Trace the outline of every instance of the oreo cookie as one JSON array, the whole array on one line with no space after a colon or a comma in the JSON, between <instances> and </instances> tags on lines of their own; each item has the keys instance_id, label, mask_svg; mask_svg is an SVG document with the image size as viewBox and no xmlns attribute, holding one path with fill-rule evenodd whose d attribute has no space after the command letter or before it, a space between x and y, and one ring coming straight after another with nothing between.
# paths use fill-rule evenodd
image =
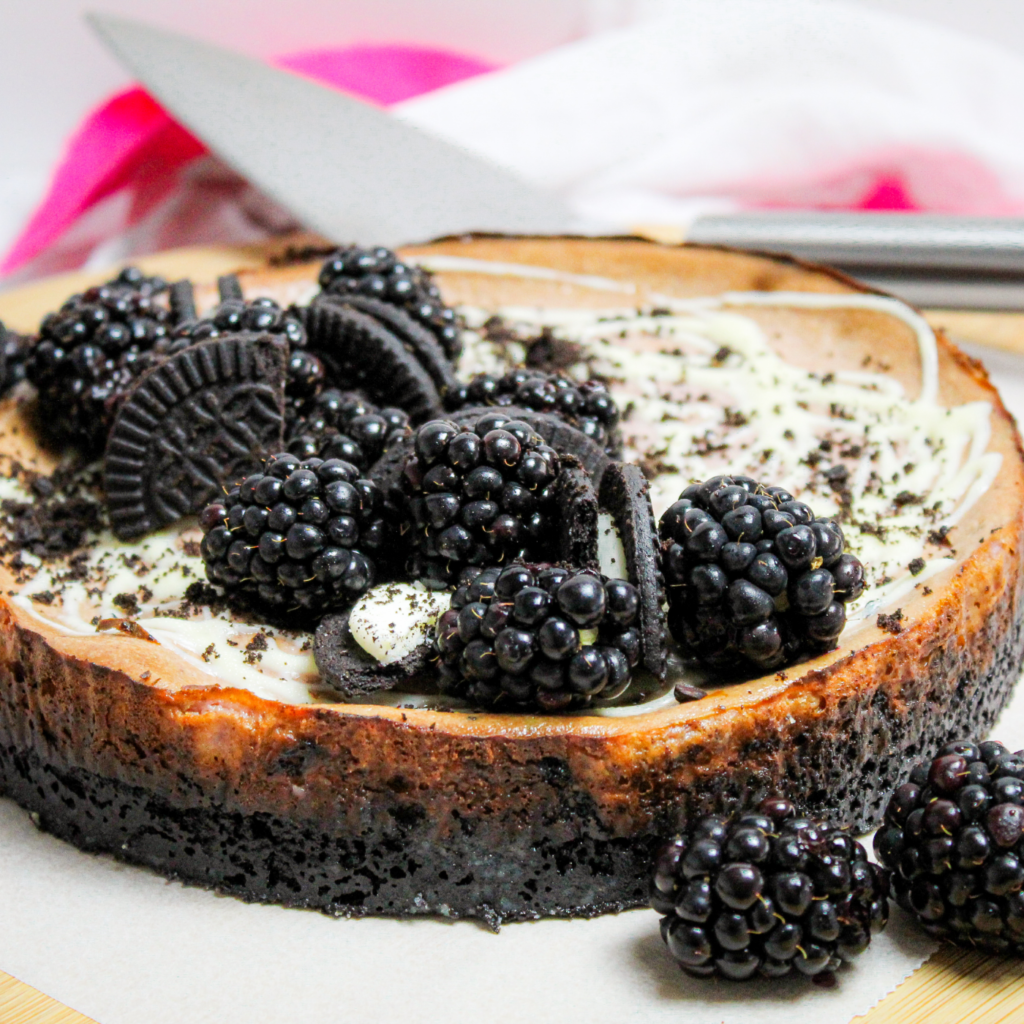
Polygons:
<instances>
[{"instance_id":1,"label":"oreo cookie","mask_svg":"<svg viewBox=\"0 0 1024 1024\"><path fill-rule=\"evenodd\" d=\"M665 590L657 528L650 500L648 481L638 466L621 462L610 462L605 470L599 489L600 506L612 514L621 535L631 582L638 588L640 595L640 622L643 664L656 678L663 679L666 673L666 641Z\"/></svg>"},{"instance_id":2,"label":"oreo cookie","mask_svg":"<svg viewBox=\"0 0 1024 1024\"><path fill-rule=\"evenodd\" d=\"M352 699L391 689L400 684L415 684L418 690L434 683L437 673L433 643L429 640L398 661L385 666L362 649L353 637L349 628L350 610L324 617L316 631L314 641L314 657L323 681L342 697Z\"/></svg>"},{"instance_id":3,"label":"oreo cookie","mask_svg":"<svg viewBox=\"0 0 1024 1024\"><path fill-rule=\"evenodd\" d=\"M434 334L399 306L373 297L356 294L346 295L327 293L317 297L313 305L346 306L373 317L391 331L428 372L442 398L448 393L458 389L460 385L452 363Z\"/></svg>"},{"instance_id":4,"label":"oreo cookie","mask_svg":"<svg viewBox=\"0 0 1024 1024\"><path fill-rule=\"evenodd\" d=\"M378 405L401 407L416 422L444 415L441 396L431 375L394 332L374 317L347 305L321 303L301 310L300 315L307 333L308 347L323 363L328 383L347 389L360 388Z\"/></svg>"},{"instance_id":5,"label":"oreo cookie","mask_svg":"<svg viewBox=\"0 0 1024 1024\"><path fill-rule=\"evenodd\" d=\"M515 419L525 422L541 436L545 443L561 455L573 456L590 476L595 488L599 489L605 468L611 463L611 459L600 445L556 416L516 406L477 406L440 416L461 426L474 424L484 414L502 414L509 420Z\"/></svg>"},{"instance_id":6,"label":"oreo cookie","mask_svg":"<svg viewBox=\"0 0 1024 1024\"><path fill-rule=\"evenodd\" d=\"M564 456L557 483L559 512L559 552L562 560L575 567L600 570L598 550L598 522L599 502L592 478L573 456Z\"/></svg>"},{"instance_id":7,"label":"oreo cookie","mask_svg":"<svg viewBox=\"0 0 1024 1024\"><path fill-rule=\"evenodd\" d=\"M218 277L217 284L219 299L221 303L231 300L240 301L244 301L244 294L238 276L234 274L229 274Z\"/></svg>"},{"instance_id":8,"label":"oreo cookie","mask_svg":"<svg viewBox=\"0 0 1024 1024\"><path fill-rule=\"evenodd\" d=\"M197 315L193 284L187 279L183 279L172 284L169 289L168 298L172 320L176 324L195 319Z\"/></svg>"},{"instance_id":9,"label":"oreo cookie","mask_svg":"<svg viewBox=\"0 0 1024 1024\"><path fill-rule=\"evenodd\" d=\"M170 524L182 517L200 510L222 493L222 489L260 467L261 459L283 448L283 407L288 349L271 335L242 332L189 346L143 374L118 411L107 442L104 469L104 484L112 528L117 536L125 540Z\"/></svg>"}]
</instances>

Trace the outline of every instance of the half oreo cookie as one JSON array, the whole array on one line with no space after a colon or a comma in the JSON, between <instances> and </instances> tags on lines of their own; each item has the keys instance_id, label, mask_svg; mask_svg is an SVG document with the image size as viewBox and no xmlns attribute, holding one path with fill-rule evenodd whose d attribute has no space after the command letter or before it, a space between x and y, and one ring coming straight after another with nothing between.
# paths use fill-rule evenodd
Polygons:
<instances>
[{"instance_id":1,"label":"half oreo cookie","mask_svg":"<svg viewBox=\"0 0 1024 1024\"><path fill-rule=\"evenodd\" d=\"M443 414L441 396L431 375L394 332L374 317L351 306L324 302L301 310L300 315L307 332L308 347L324 364L328 381L334 386L361 389L377 404L402 408L415 423Z\"/></svg>"},{"instance_id":2,"label":"half oreo cookie","mask_svg":"<svg viewBox=\"0 0 1024 1024\"><path fill-rule=\"evenodd\" d=\"M599 504L592 478L572 455L563 456L563 464L558 476L559 534L559 551L561 559L571 565L582 568L599 569L598 538L598 520Z\"/></svg>"},{"instance_id":3,"label":"half oreo cookie","mask_svg":"<svg viewBox=\"0 0 1024 1024\"><path fill-rule=\"evenodd\" d=\"M316 631L314 642L314 657L323 681L344 698L354 698L393 688L400 684L416 684L417 688L431 684L436 678L435 652L429 641L419 646L399 661L385 665L363 650L353 637L349 628L350 610L324 617Z\"/></svg>"},{"instance_id":4,"label":"half oreo cookie","mask_svg":"<svg viewBox=\"0 0 1024 1024\"><path fill-rule=\"evenodd\" d=\"M609 462L599 488L600 506L612 514L622 539L630 580L638 588L640 595L640 622L643 664L656 678L663 679L666 673L666 642L665 591L657 529L650 500L648 482L639 467L630 463Z\"/></svg>"},{"instance_id":5,"label":"half oreo cookie","mask_svg":"<svg viewBox=\"0 0 1024 1024\"><path fill-rule=\"evenodd\" d=\"M272 336L242 332L189 346L143 374L118 411L107 443L104 466L104 485L113 531L124 540L170 524L203 508L228 486L258 468L263 458L283 449L283 413L287 348Z\"/></svg>"},{"instance_id":6,"label":"half oreo cookie","mask_svg":"<svg viewBox=\"0 0 1024 1024\"><path fill-rule=\"evenodd\" d=\"M391 331L421 364L430 376L442 398L449 392L459 387L453 364L432 332L403 309L395 304L364 295L326 293L314 299L314 305L349 307L372 317Z\"/></svg>"}]
</instances>

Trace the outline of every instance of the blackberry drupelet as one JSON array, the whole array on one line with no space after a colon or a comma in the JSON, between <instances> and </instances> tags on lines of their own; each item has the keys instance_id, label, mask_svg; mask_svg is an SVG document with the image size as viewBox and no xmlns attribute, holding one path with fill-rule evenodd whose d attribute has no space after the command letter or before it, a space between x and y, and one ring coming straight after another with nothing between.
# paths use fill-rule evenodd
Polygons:
<instances>
[{"instance_id":1,"label":"blackberry drupelet","mask_svg":"<svg viewBox=\"0 0 1024 1024\"><path fill-rule=\"evenodd\" d=\"M172 327L170 311L159 301L168 288L163 279L146 277L137 268L126 268L113 280L70 297L58 312L47 315L41 323L39 336L25 359L25 375L39 392L40 420L56 433L93 452L102 449L118 406L138 376L154 362L154 350Z\"/></svg>"},{"instance_id":2,"label":"blackberry drupelet","mask_svg":"<svg viewBox=\"0 0 1024 1024\"><path fill-rule=\"evenodd\" d=\"M314 398L306 414L288 425L287 449L300 458L320 457L326 459L341 458L365 472L378 460L388 446L406 434L409 428L409 415L403 410L391 407L379 408L358 392L342 392L335 389L326 389Z\"/></svg>"},{"instance_id":3,"label":"blackberry drupelet","mask_svg":"<svg viewBox=\"0 0 1024 1024\"><path fill-rule=\"evenodd\" d=\"M707 816L692 829L665 845L655 857L651 881L651 906L662 916L661 933L671 953L685 972L697 976L717 975L733 980L746 980L759 973L766 978L782 977L795 971L808 977L831 973L867 948L872 934L884 929L888 915L888 875L869 861L862 845L843 831L825 823L797 817L795 808L787 799L768 798L755 811L731 817Z\"/></svg>"},{"instance_id":4,"label":"blackberry drupelet","mask_svg":"<svg viewBox=\"0 0 1024 1024\"><path fill-rule=\"evenodd\" d=\"M459 325L455 313L442 302L439 291L427 272L400 261L395 253L383 247L368 249L351 246L337 250L323 265L318 279L323 292L341 295L358 294L391 302L401 307L434 333L449 358L456 359L460 351Z\"/></svg>"},{"instance_id":5,"label":"blackberry drupelet","mask_svg":"<svg viewBox=\"0 0 1024 1024\"><path fill-rule=\"evenodd\" d=\"M669 599L669 629L685 651L715 670L733 673L766 672L791 662L804 653L820 653L834 648L846 620L845 603L859 596L864 586L864 568L854 555L844 552L845 541L840 526L831 520L816 517L811 509L780 487L766 486L743 476L719 476L686 488L660 521L664 569Z\"/></svg>"},{"instance_id":6,"label":"blackberry drupelet","mask_svg":"<svg viewBox=\"0 0 1024 1024\"><path fill-rule=\"evenodd\" d=\"M630 683L632 669L639 659L639 596L634 585L622 580L611 580L595 572L547 565L514 564L505 568L464 569L452 598L451 608L438 618L434 640L440 653L439 682L442 692L485 706L506 704L552 711L588 706L595 698L605 700L620 696Z\"/></svg>"},{"instance_id":7,"label":"blackberry drupelet","mask_svg":"<svg viewBox=\"0 0 1024 1024\"><path fill-rule=\"evenodd\" d=\"M542 561L555 557L559 530L553 528L557 511L556 485L561 459L526 422L509 419L498 411L481 414L472 426L459 426L446 420L432 420L419 427L414 436L414 447L403 468L403 481L413 526L412 537L417 554L411 571L429 584L448 583L463 566L499 565L518 558Z\"/></svg>"},{"instance_id":8,"label":"blackberry drupelet","mask_svg":"<svg viewBox=\"0 0 1024 1024\"><path fill-rule=\"evenodd\" d=\"M388 545L389 528L383 500L375 483L361 477L356 467L342 460L300 459L289 453L280 453L267 460L263 472L249 475L221 501L207 506L199 516L204 535L200 548L210 581L266 607L286 612L301 609L315 614L352 603L376 581L375 555Z\"/></svg>"},{"instance_id":9,"label":"blackberry drupelet","mask_svg":"<svg viewBox=\"0 0 1024 1024\"><path fill-rule=\"evenodd\" d=\"M283 309L271 298L259 297L248 301L237 298L225 298L209 316L199 319L192 318L180 324L173 333L173 337L158 348L161 354L170 355L191 344L242 331L256 332L279 336L287 342L289 350L285 396L287 420L295 420L307 409L316 396L324 380L324 368L318 357L306 349L307 338L304 326L291 309Z\"/></svg>"},{"instance_id":10,"label":"blackberry drupelet","mask_svg":"<svg viewBox=\"0 0 1024 1024\"><path fill-rule=\"evenodd\" d=\"M892 870L896 903L917 917L923 929L933 936L1002 953L1024 954L1024 751L1013 753L996 741L975 742L967 740L947 743L934 760L917 764L890 798L883 825L875 835L874 846L879 860Z\"/></svg>"},{"instance_id":11,"label":"blackberry drupelet","mask_svg":"<svg viewBox=\"0 0 1024 1024\"><path fill-rule=\"evenodd\" d=\"M501 377L481 373L445 396L447 408L453 412L470 407L486 405L519 407L555 415L576 428L606 449L611 454L616 454L622 445L616 429L620 415L618 407L604 384L595 380L577 382L561 375L518 367Z\"/></svg>"}]
</instances>

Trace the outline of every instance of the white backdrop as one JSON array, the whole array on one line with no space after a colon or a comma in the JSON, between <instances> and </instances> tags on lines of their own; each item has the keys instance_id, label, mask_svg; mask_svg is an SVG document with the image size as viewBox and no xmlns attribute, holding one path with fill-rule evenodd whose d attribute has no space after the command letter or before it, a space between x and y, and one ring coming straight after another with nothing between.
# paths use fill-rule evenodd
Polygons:
<instances>
[{"instance_id":1,"label":"white backdrop","mask_svg":"<svg viewBox=\"0 0 1024 1024\"><path fill-rule=\"evenodd\" d=\"M0 249L4 249L42 193L65 137L87 110L111 92L127 84L127 77L88 32L82 20L83 10L98 9L136 16L259 55L349 43L393 41L440 45L508 63L605 28L624 25L674 8L674 0L0 0L0 96L0 137L6 141L0 149ZM883 9L924 18L995 41L1024 54L1024 5L1018 0L860 0Z\"/></svg>"}]
</instances>

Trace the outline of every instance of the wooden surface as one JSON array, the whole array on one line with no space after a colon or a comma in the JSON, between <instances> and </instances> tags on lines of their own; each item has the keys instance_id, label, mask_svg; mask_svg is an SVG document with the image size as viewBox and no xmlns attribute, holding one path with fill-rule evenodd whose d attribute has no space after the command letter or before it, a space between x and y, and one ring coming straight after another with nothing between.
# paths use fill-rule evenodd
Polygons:
<instances>
[{"instance_id":1,"label":"wooden surface","mask_svg":"<svg viewBox=\"0 0 1024 1024\"><path fill-rule=\"evenodd\" d=\"M855 1024L1024 1024L1024 960L992 957L948 946L944 947L865 1016L856 1018ZM261 265L269 254L266 246L210 247L178 250L134 261L146 271L173 278L188 275L205 281L234 270ZM931 310L926 313L933 325L945 329L952 338L1024 354L1024 313L999 313ZM16 330L33 331L41 311L56 308L71 291L108 279L109 272L61 276L0 296L0 319ZM93 1024L92 1020L0 971L0 1024ZM272 251L283 251L284 242L271 244Z\"/></svg>"}]
</instances>

